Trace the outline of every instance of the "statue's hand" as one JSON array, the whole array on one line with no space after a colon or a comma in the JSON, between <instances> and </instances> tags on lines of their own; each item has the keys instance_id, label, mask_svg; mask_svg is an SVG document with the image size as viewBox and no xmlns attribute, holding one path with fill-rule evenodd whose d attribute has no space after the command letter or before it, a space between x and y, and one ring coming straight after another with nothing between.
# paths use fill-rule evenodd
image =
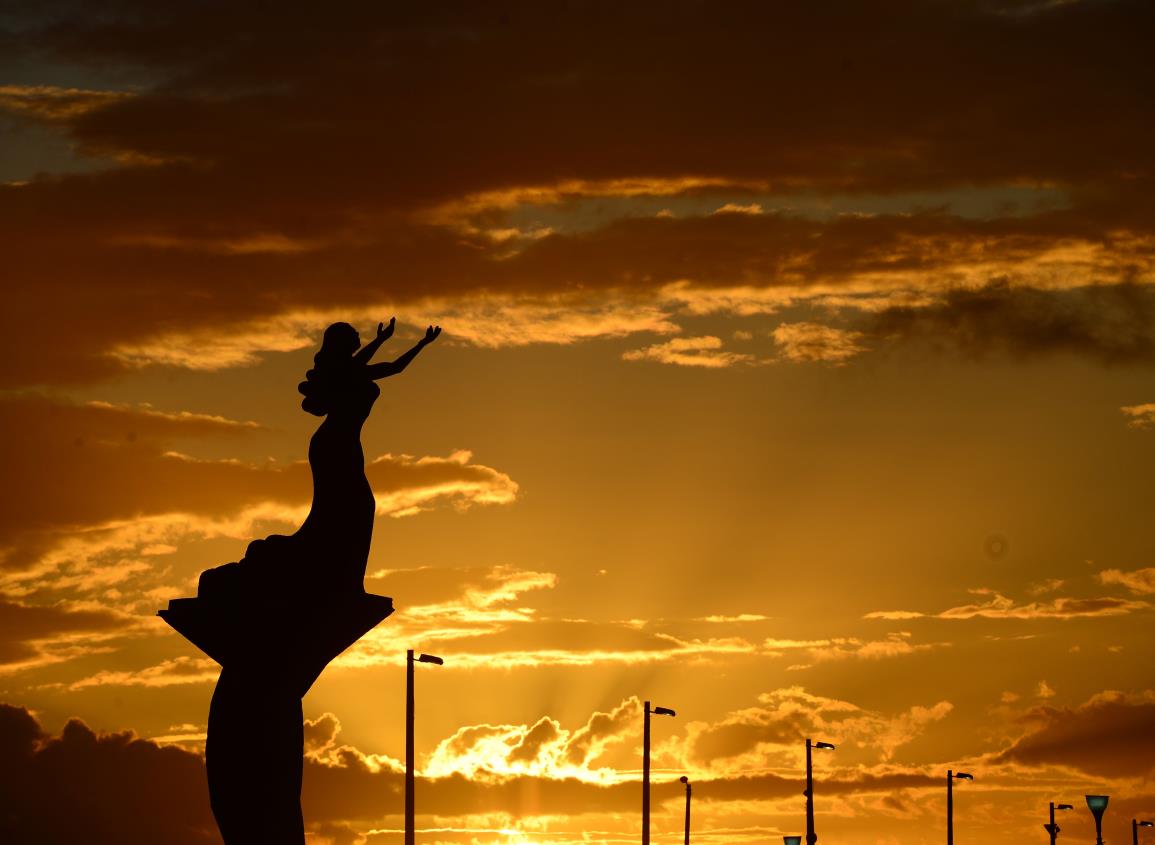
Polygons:
<instances>
[{"instance_id":1,"label":"statue's hand","mask_svg":"<svg viewBox=\"0 0 1155 845\"><path fill-rule=\"evenodd\" d=\"M423 344L428 344L433 342L441 333L441 328L438 326L429 326L422 341Z\"/></svg>"},{"instance_id":2,"label":"statue's hand","mask_svg":"<svg viewBox=\"0 0 1155 845\"><path fill-rule=\"evenodd\" d=\"M388 339L394 334L396 317L392 317L387 327L383 324L379 322L377 329L377 339L383 341Z\"/></svg>"}]
</instances>

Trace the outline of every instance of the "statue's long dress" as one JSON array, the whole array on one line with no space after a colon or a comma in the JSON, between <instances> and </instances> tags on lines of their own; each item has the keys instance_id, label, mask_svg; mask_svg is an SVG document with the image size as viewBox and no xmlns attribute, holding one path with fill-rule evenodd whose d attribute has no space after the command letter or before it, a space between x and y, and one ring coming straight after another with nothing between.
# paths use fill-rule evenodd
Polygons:
<instances>
[{"instance_id":1,"label":"statue's long dress","mask_svg":"<svg viewBox=\"0 0 1155 845\"><path fill-rule=\"evenodd\" d=\"M302 697L328 663L392 612L391 599L364 593L363 580L371 540L375 503L365 472L359 433L380 391L375 383L366 379L344 384L308 447L314 486L311 514L292 537L276 536L251 544L244 560L203 574L198 598L173 600L160 616L222 666L209 714L206 760L212 808L226 845L300 845L305 841L300 803L303 751Z\"/></svg>"}]
</instances>

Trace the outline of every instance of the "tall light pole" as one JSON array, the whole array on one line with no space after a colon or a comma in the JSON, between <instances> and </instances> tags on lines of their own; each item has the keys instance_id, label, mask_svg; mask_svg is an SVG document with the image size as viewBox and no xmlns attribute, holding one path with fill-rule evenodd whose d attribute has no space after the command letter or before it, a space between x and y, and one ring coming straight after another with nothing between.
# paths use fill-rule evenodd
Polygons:
<instances>
[{"instance_id":1,"label":"tall light pole","mask_svg":"<svg viewBox=\"0 0 1155 845\"><path fill-rule=\"evenodd\" d=\"M406 700L406 762L405 785L405 822L404 845L415 845L414 756L414 662L443 665L444 661L439 657L423 653L415 658L414 651L410 648L407 652L406 679L407 683Z\"/></svg>"},{"instance_id":2,"label":"tall light pole","mask_svg":"<svg viewBox=\"0 0 1155 845\"><path fill-rule=\"evenodd\" d=\"M1146 820L1142 821L1132 819L1133 845L1139 845L1139 840L1138 831L1139 827L1155 827L1155 823Z\"/></svg>"},{"instance_id":3,"label":"tall light pole","mask_svg":"<svg viewBox=\"0 0 1155 845\"><path fill-rule=\"evenodd\" d=\"M973 781L973 774L962 772L954 772L948 769L947 776L947 845L953 845L953 781L957 779Z\"/></svg>"},{"instance_id":4,"label":"tall light pole","mask_svg":"<svg viewBox=\"0 0 1155 845\"><path fill-rule=\"evenodd\" d=\"M1057 824L1055 820L1055 810L1068 810L1073 809L1072 805L1063 803L1057 804L1049 802L1049 824L1044 825L1050 836L1050 845L1055 845L1061 828Z\"/></svg>"},{"instance_id":5,"label":"tall light pole","mask_svg":"<svg viewBox=\"0 0 1155 845\"><path fill-rule=\"evenodd\" d=\"M1096 826L1096 845L1104 845L1101 831L1102 817L1107 807L1109 800L1109 796L1103 795L1085 795L1085 799L1088 806L1094 817Z\"/></svg>"},{"instance_id":6,"label":"tall light pole","mask_svg":"<svg viewBox=\"0 0 1155 845\"><path fill-rule=\"evenodd\" d=\"M681 776L680 780L685 786L685 811L684 834L684 845L689 845L690 841L690 820L691 798L691 785L687 776Z\"/></svg>"},{"instance_id":7,"label":"tall light pole","mask_svg":"<svg viewBox=\"0 0 1155 845\"><path fill-rule=\"evenodd\" d=\"M643 785L642 808L643 819L642 834L642 845L649 845L650 841L650 715L668 715L672 717L676 715L675 711L669 708L659 707L651 709L650 703L647 699L644 703L643 754Z\"/></svg>"},{"instance_id":8,"label":"tall light pole","mask_svg":"<svg viewBox=\"0 0 1155 845\"><path fill-rule=\"evenodd\" d=\"M806 738L806 788L804 792L806 799L806 845L815 845L818 839L814 827L812 752L813 748L829 750L834 750L836 746L827 742L812 743L811 738Z\"/></svg>"}]
</instances>

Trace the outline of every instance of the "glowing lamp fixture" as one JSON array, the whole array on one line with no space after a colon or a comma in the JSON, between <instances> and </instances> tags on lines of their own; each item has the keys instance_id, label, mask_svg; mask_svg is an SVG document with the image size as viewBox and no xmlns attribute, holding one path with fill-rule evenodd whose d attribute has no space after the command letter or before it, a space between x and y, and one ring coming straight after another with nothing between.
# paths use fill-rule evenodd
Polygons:
<instances>
[{"instance_id":1,"label":"glowing lamp fixture","mask_svg":"<svg viewBox=\"0 0 1155 845\"><path fill-rule=\"evenodd\" d=\"M662 715L677 716L674 710L669 708L663 707L654 707L650 712L656 715Z\"/></svg>"},{"instance_id":2,"label":"glowing lamp fixture","mask_svg":"<svg viewBox=\"0 0 1155 845\"><path fill-rule=\"evenodd\" d=\"M423 653L416 658L418 662L439 665L444 665L444 660L440 657Z\"/></svg>"},{"instance_id":3,"label":"glowing lamp fixture","mask_svg":"<svg viewBox=\"0 0 1155 845\"><path fill-rule=\"evenodd\" d=\"M813 746L814 748L830 750L835 750L835 746L833 744L826 742L816 742Z\"/></svg>"},{"instance_id":4,"label":"glowing lamp fixture","mask_svg":"<svg viewBox=\"0 0 1155 845\"><path fill-rule=\"evenodd\" d=\"M1056 810L1069 810L1074 809L1073 805L1067 804L1057 804L1055 807Z\"/></svg>"},{"instance_id":5,"label":"glowing lamp fixture","mask_svg":"<svg viewBox=\"0 0 1155 845\"><path fill-rule=\"evenodd\" d=\"M1102 818L1109 801L1109 796L1103 795L1086 795L1085 800L1094 817L1096 826L1096 845L1103 845L1102 832Z\"/></svg>"},{"instance_id":6,"label":"glowing lamp fixture","mask_svg":"<svg viewBox=\"0 0 1155 845\"><path fill-rule=\"evenodd\" d=\"M783 837L784 845L801 845L802 838L800 835L796 835L792 836L787 835Z\"/></svg>"}]
</instances>

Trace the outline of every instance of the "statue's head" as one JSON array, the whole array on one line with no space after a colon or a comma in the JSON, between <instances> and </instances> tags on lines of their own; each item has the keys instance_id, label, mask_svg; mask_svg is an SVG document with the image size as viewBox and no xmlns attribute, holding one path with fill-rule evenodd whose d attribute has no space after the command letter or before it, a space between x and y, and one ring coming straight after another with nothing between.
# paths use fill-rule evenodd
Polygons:
<instances>
[{"instance_id":1,"label":"statue's head","mask_svg":"<svg viewBox=\"0 0 1155 845\"><path fill-rule=\"evenodd\" d=\"M338 322L331 325L325 330L320 354L326 356L350 356L357 351L360 346L359 334L353 326L344 322Z\"/></svg>"}]
</instances>

